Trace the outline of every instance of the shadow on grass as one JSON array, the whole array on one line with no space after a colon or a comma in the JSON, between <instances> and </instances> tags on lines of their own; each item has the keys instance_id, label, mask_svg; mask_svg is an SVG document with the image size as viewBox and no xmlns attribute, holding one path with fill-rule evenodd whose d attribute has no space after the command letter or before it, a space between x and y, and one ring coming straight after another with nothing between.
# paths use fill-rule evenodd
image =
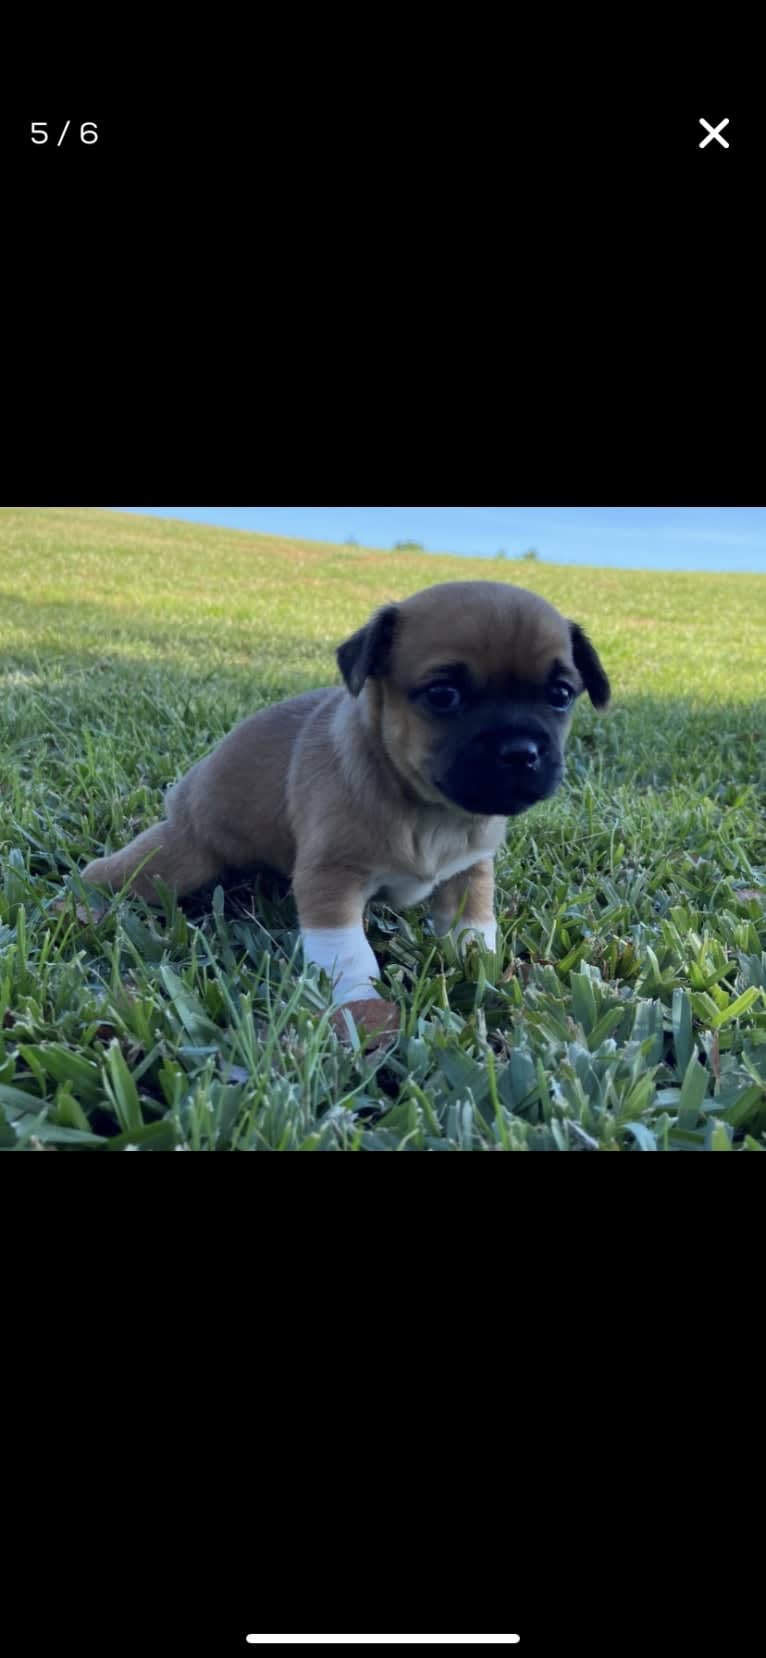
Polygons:
<instances>
[{"instance_id":1,"label":"shadow on grass","mask_svg":"<svg viewBox=\"0 0 766 1658\"><path fill-rule=\"evenodd\" d=\"M28 755L34 760L35 781L22 786L50 788L66 807L70 767L89 738L96 744L101 762L117 757L122 791L134 787L163 790L220 741L237 722L265 704L341 681L332 651L294 634L264 643L253 636L250 662L227 663L225 641L214 639L210 650L185 664L168 652L165 632L161 660L119 650L110 656L108 637L92 648L63 641L54 651L22 649L0 657L0 726L4 747L4 772L23 777ZM688 696L664 697L615 695L611 711L599 717L583 698L576 711L568 745L564 787L557 799L576 798L589 783L596 791L688 789L720 794L728 788L766 787L766 698L753 702L701 703L691 685ZM143 615L132 630L136 640L152 636ZM32 601L16 601L16 608L25 608L39 622L41 613ZM62 601L49 609L82 610L79 604ZM92 614L110 618L110 611L91 605ZM316 650L317 668L302 665ZM147 821L157 821L151 805ZM186 648L190 637L180 628ZM133 810L145 811L139 800Z\"/></svg>"},{"instance_id":2,"label":"shadow on grass","mask_svg":"<svg viewBox=\"0 0 766 1658\"><path fill-rule=\"evenodd\" d=\"M616 696L609 712L600 718L588 709L576 714L568 745L567 776L570 782L583 782L594 769L600 783L647 788L698 787L704 792L711 783L766 784L766 698L754 702L702 703L692 693L687 697Z\"/></svg>"}]
</instances>

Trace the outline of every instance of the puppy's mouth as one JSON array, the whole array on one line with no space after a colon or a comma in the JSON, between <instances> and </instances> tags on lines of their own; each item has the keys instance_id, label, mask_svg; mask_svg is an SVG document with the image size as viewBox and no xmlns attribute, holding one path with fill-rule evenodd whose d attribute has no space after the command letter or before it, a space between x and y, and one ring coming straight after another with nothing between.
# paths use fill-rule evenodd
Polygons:
<instances>
[{"instance_id":1,"label":"puppy's mouth","mask_svg":"<svg viewBox=\"0 0 766 1658\"><path fill-rule=\"evenodd\" d=\"M511 817L522 814L554 793L561 780L559 776L544 786L540 786L534 790L517 788L498 788L490 784L469 784L464 781L453 782L448 779L435 783L442 794L452 803L469 813L482 816L502 816Z\"/></svg>"},{"instance_id":2,"label":"puppy's mouth","mask_svg":"<svg viewBox=\"0 0 766 1658\"><path fill-rule=\"evenodd\" d=\"M490 755L481 751L456 756L446 765L437 765L432 775L433 783L447 799L469 813L484 816L497 815L509 817L519 815L548 798L556 791L563 777L563 760L554 754L542 752L539 744L516 739Z\"/></svg>"}]
</instances>

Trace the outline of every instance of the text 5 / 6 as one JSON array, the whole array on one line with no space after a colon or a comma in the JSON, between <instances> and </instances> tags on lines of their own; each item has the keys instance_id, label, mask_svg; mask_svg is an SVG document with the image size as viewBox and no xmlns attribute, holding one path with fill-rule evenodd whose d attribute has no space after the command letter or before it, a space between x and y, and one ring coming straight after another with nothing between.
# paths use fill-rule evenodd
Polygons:
<instances>
[{"instance_id":1,"label":"text 5 / 6","mask_svg":"<svg viewBox=\"0 0 766 1658\"><path fill-rule=\"evenodd\" d=\"M49 138L47 122L32 122L31 127L31 139L34 144L46 144ZM97 123L86 122L79 127L80 142L87 144L92 144L98 141ZM72 123L67 121L56 141L56 147L60 147ZM74 135L76 140L77 129L75 126ZM55 133L49 136L55 137Z\"/></svg>"}]
</instances>

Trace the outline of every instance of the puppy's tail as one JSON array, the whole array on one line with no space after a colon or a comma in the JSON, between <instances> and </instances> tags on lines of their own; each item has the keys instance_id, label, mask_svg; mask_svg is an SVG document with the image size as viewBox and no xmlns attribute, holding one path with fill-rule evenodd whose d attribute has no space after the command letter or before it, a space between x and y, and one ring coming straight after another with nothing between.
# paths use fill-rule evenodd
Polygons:
<instances>
[{"instance_id":1,"label":"puppy's tail","mask_svg":"<svg viewBox=\"0 0 766 1658\"><path fill-rule=\"evenodd\" d=\"M127 886L149 902L157 903L159 899L154 879L158 875L168 888L181 895L193 891L218 874L218 863L211 853L195 844L187 828L165 821L139 834L127 847L109 856L92 861L83 872L83 880L116 892Z\"/></svg>"}]
</instances>

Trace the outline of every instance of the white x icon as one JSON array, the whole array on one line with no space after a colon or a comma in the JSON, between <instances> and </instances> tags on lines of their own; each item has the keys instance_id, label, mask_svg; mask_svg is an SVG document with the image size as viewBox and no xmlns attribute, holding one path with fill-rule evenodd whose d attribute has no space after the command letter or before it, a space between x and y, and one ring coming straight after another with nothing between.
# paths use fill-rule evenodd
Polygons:
<instances>
[{"instance_id":1,"label":"white x icon","mask_svg":"<svg viewBox=\"0 0 766 1658\"><path fill-rule=\"evenodd\" d=\"M707 129L708 136L700 142L699 148L705 148L714 138L725 148L729 147L728 142L720 136L721 131L729 124L729 118L725 118L717 127L713 128L710 123L700 117L700 124Z\"/></svg>"}]
</instances>

